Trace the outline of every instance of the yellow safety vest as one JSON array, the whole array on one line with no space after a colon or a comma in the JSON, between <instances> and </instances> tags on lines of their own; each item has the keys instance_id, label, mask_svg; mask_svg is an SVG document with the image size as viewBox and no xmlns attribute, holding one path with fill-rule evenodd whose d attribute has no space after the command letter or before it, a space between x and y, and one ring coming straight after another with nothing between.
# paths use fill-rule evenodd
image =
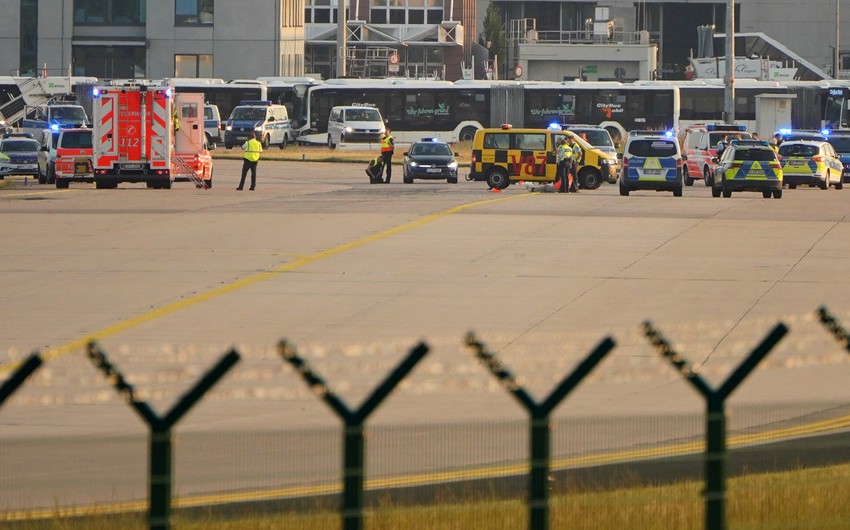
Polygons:
<instances>
[{"instance_id":1,"label":"yellow safety vest","mask_svg":"<svg viewBox=\"0 0 850 530\"><path fill-rule=\"evenodd\" d=\"M246 143L244 149L244 153L243 157L247 160L253 162L258 161L260 157L260 153L262 152L262 145L258 140L254 139L249 139Z\"/></svg>"},{"instance_id":2,"label":"yellow safety vest","mask_svg":"<svg viewBox=\"0 0 850 530\"><path fill-rule=\"evenodd\" d=\"M569 158L570 154L569 153L569 148L567 144L562 144L558 146L556 153L556 161L559 163Z\"/></svg>"},{"instance_id":3,"label":"yellow safety vest","mask_svg":"<svg viewBox=\"0 0 850 530\"><path fill-rule=\"evenodd\" d=\"M580 146L576 143L571 146L571 154L573 159L577 162L581 159L582 153Z\"/></svg>"},{"instance_id":4,"label":"yellow safety vest","mask_svg":"<svg viewBox=\"0 0 850 530\"><path fill-rule=\"evenodd\" d=\"M393 141L393 137L390 135L385 135L381 140L381 152L388 152L394 150Z\"/></svg>"}]
</instances>

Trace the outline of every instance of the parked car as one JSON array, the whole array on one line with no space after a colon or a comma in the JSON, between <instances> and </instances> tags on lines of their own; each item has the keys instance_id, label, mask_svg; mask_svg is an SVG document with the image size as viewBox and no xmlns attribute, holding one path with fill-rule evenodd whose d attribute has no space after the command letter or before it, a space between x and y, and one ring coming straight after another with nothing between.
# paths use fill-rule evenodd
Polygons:
<instances>
[{"instance_id":1,"label":"parked car","mask_svg":"<svg viewBox=\"0 0 850 530\"><path fill-rule=\"evenodd\" d=\"M624 149L622 175L620 179L620 195L627 196L635 190L672 191L674 196L681 197L683 190L683 166L684 162L677 139L670 135L634 133L629 136Z\"/></svg>"},{"instance_id":2,"label":"parked car","mask_svg":"<svg viewBox=\"0 0 850 530\"><path fill-rule=\"evenodd\" d=\"M843 189L843 176L844 166L831 144L825 141L796 140L798 141L785 141L779 146L778 153L784 174L784 182L792 189L799 185L816 186L826 190L831 185L838 189Z\"/></svg>"},{"instance_id":3,"label":"parked car","mask_svg":"<svg viewBox=\"0 0 850 530\"><path fill-rule=\"evenodd\" d=\"M293 138L293 133L287 109L284 105L273 104L268 101L247 101L243 100L240 105L234 108L227 122L225 129L225 148L230 149L241 146L248 139L250 134L254 133L264 149L272 145L277 145L283 150Z\"/></svg>"},{"instance_id":4,"label":"parked car","mask_svg":"<svg viewBox=\"0 0 850 530\"><path fill-rule=\"evenodd\" d=\"M46 129L42 131L40 149L38 153L38 180L39 184L55 184L55 173L56 151L60 134L60 130Z\"/></svg>"},{"instance_id":5,"label":"parked car","mask_svg":"<svg viewBox=\"0 0 850 530\"><path fill-rule=\"evenodd\" d=\"M205 136L208 148L209 149L215 149L217 142L221 142L224 140L223 135L223 129L219 109L217 105L209 104L205 104L204 109L204 124Z\"/></svg>"},{"instance_id":6,"label":"parked car","mask_svg":"<svg viewBox=\"0 0 850 530\"><path fill-rule=\"evenodd\" d=\"M738 124L727 125L717 124L706 124L704 125L695 125L687 127L681 137L681 148L686 160L684 171L684 181L686 186L690 186L697 180L702 179L706 186L711 186L711 180L716 166L715 159L719 157L717 147L724 135L728 135L732 139L739 135L741 139L752 139L752 135L746 131L746 126Z\"/></svg>"},{"instance_id":7,"label":"parked car","mask_svg":"<svg viewBox=\"0 0 850 530\"><path fill-rule=\"evenodd\" d=\"M776 154L766 141L732 141L729 147L724 150L719 160L715 160L716 164L712 181L712 197L731 197L733 191L748 191L761 192L764 198L772 197L777 199L782 198L783 172Z\"/></svg>"},{"instance_id":8,"label":"parked car","mask_svg":"<svg viewBox=\"0 0 850 530\"><path fill-rule=\"evenodd\" d=\"M448 183L456 184L458 180L458 163L455 157L459 154L454 153L449 145L432 138L425 138L413 143L408 150L404 152L403 175L403 181L408 184L417 179L445 179Z\"/></svg>"},{"instance_id":9,"label":"parked car","mask_svg":"<svg viewBox=\"0 0 850 530\"><path fill-rule=\"evenodd\" d=\"M341 143L350 142L379 142L381 136L385 130L385 124L380 112L377 108L365 106L336 106L331 109L328 120L328 147L332 149Z\"/></svg>"},{"instance_id":10,"label":"parked car","mask_svg":"<svg viewBox=\"0 0 850 530\"><path fill-rule=\"evenodd\" d=\"M39 142L32 138L31 134L17 134L11 133L5 135L0 141L0 152L4 153L9 160L4 159L0 160L0 179L2 179L7 175L27 175L38 176L38 154L40 146Z\"/></svg>"}]
</instances>

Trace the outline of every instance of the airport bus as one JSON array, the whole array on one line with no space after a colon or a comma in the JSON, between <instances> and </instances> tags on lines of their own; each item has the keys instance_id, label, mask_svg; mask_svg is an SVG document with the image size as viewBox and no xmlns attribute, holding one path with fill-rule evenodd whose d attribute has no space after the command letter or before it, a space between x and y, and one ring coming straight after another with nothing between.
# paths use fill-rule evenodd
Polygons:
<instances>
[{"instance_id":1,"label":"airport bus","mask_svg":"<svg viewBox=\"0 0 850 530\"><path fill-rule=\"evenodd\" d=\"M256 79L226 81L216 78L167 78L162 80L162 84L166 84L173 87L175 92L194 93L203 93L205 102L217 106L222 117L225 121L234 108L243 100L268 100L267 87L265 83Z\"/></svg>"},{"instance_id":2,"label":"airport bus","mask_svg":"<svg viewBox=\"0 0 850 530\"><path fill-rule=\"evenodd\" d=\"M291 122L293 132L303 129L307 122L306 113L306 99L309 88L322 84L322 81L307 77L259 77L258 80L266 84L268 100L276 104L280 104L286 106Z\"/></svg>"},{"instance_id":3,"label":"airport bus","mask_svg":"<svg viewBox=\"0 0 850 530\"><path fill-rule=\"evenodd\" d=\"M472 139L476 130L490 126L490 90L488 86L466 86L446 81L395 79L372 80L368 79L329 79L308 89L298 140L306 143L327 144L327 124L331 109L336 106L364 105L378 107L397 142L411 142L427 136L448 142Z\"/></svg>"}]
</instances>

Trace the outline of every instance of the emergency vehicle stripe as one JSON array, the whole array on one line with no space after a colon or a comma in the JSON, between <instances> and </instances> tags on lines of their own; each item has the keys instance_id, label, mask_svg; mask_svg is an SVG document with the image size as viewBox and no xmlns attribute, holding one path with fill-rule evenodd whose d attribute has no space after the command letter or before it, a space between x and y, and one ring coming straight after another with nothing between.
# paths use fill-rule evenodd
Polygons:
<instances>
[{"instance_id":1,"label":"emergency vehicle stripe","mask_svg":"<svg viewBox=\"0 0 850 530\"><path fill-rule=\"evenodd\" d=\"M115 105L115 97L103 97L99 99L99 107L95 107L100 111L100 117L99 122L103 135L100 140L100 149L95 154L98 166L107 165L106 157L115 156L115 148L114 137L109 136L113 131L114 127Z\"/></svg>"},{"instance_id":2,"label":"emergency vehicle stripe","mask_svg":"<svg viewBox=\"0 0 850 530\"><path fill-rule=\"evenodd\" d=\"M150 152L149 155L152 167L157 167L170 161L170 154L171 132L167 126L171 118L167 111L167 104L170 100L166 98L163 92L157 91L155 92L149 92L151 99L150 103L151 113L151 120L150 127L151 133L148 142Z\"/></svg>"}]
</instances>

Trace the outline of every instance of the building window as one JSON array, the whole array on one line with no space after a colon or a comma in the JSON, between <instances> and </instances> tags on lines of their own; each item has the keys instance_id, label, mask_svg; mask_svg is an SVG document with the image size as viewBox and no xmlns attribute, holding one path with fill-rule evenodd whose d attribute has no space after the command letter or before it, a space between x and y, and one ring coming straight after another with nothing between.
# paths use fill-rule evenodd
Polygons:
<instances>
[{"instance_id":1,"label":"building window","mask_svg":"<svg viewBox=\"0 0 850 530\"><path fill-rule=\"evenodd\" d=\"M81 25L97 25L101 24L116 25L144 25L146 20L146 0L74 0L74 23Z\"/></svg>"},{"instance_id":2,"label":"building window","mask_svg":"<svg viewBox=\"0 0 850 530\"><path fill-rule=\"evenodd\" d=\"M212 25L214 21L214 0L175 0L175 25Z\"/></svg>"},{"instance_id":3,"label":"building window","mask_svg":"<svg viewBox=\"0 0 850 530\"><path fill-rule=\"evenodd\" d=\"M444 0L370 0L370 22L376 24L438 24L443 21Z\"/></svg>"},{"instance_id":4,"label":"building window","mask_svg":"<svg viewBox=\"0 0 850 530\"><path fill-rule=\"evenodd\" d=\"M146 78L146 53L145 46L125 46L109 45L101 46L73 45L72 50L72 59L74 75L107 78Z\"/></svg>"},{"instance_id":5,"label":"building window","mask_svg":"<svg viewBox=\"0 0 850 530\"><path fill-rule=\"evenodd\" d=\"M38 9L37 0L21 0L20 5L19 69L22 74L27 73L34 74L38 68L37 61L38 25Z\"/></svg>"},{"instance_id":6,"label":"building window","mask_svg":"<svg viewBox=\"0 0 850 530\"><path fill-rule=\"evenodd\" d=\"M305 23L337 23L338 19L338 0L306 0L305 13ZM348 5L346 5L346 20L350 20L350 10Z\"/></svg>"},{"instance_id":7,"label":"building window","mask_svg":"<svg viewBox=\"0 0 850 530\"><path fill-rule=\"evenodd\" d=\"M213 77L213 55L209 54L200 55L186 54L179 54L175 56L175 72L174 77L201 78Z\"/></svg>"}]
</instances>

